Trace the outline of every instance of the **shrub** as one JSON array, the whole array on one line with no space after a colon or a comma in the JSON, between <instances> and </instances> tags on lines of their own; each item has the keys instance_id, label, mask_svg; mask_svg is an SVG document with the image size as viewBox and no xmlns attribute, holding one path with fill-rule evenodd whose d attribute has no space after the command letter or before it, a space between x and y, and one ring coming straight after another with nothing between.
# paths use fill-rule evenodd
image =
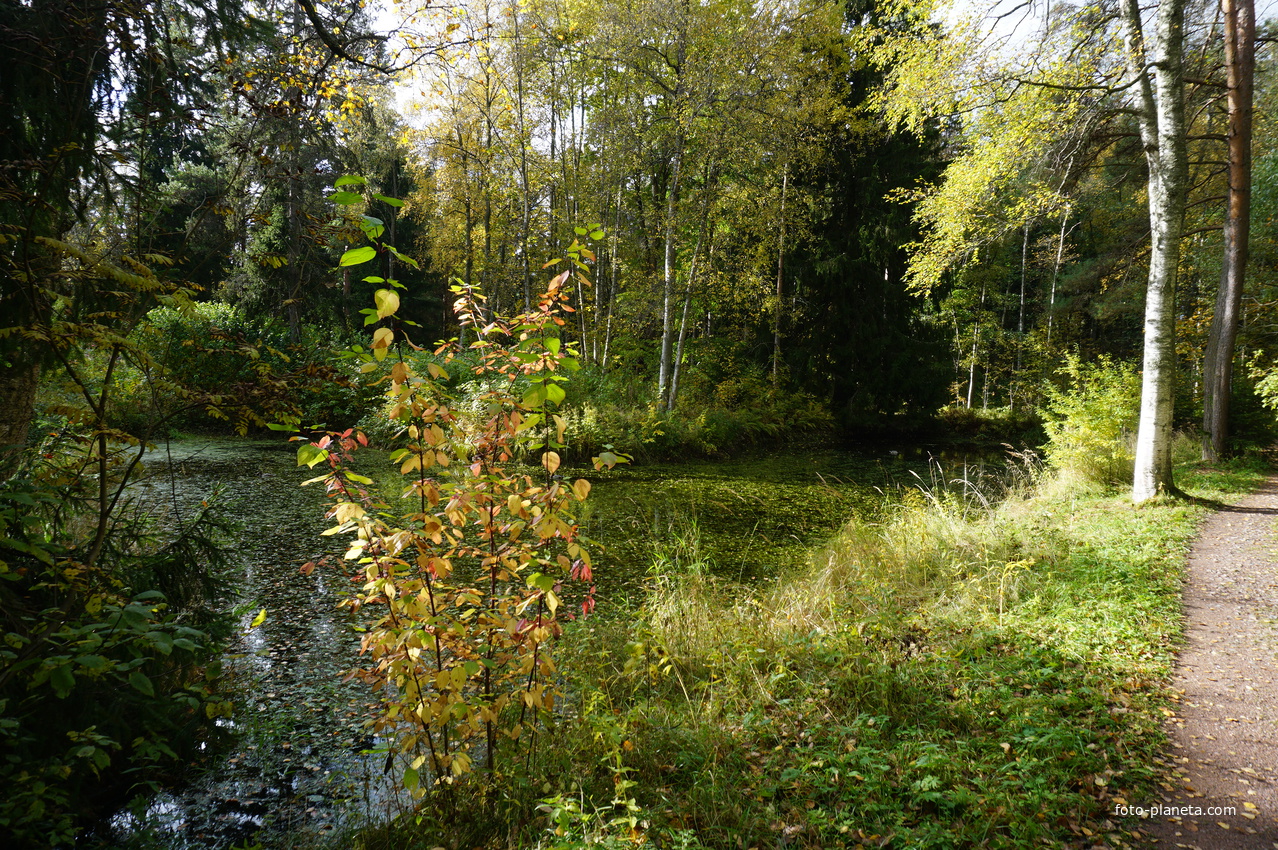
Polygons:
<instances>
[{"instance_id":1,"label":"shrub","mask_svg":"<svg viewBox=\"0 0 1278 850\"><path fill-rule=\"evenodd\" d=\"M1104 356L1094 363L1084 364L1076 355L1070 354L1058 374L1064 379L1062 386L1050 385L1045 388L1046 403L1043 412L1048 441L1045 455L1049 465L1069 476L1103 485L1112 485L1131 480L1134 461L1132 441L1138 420L1140 392L1139 377L1133 368Z\"/></svg>"},{"instance_id":2,"label":"shrub","mask_svg":"<svg viewBox=\"0 0 1278 850\"><path fill-rule=\"evenodd\" d=\"M231 705L218 692L218 655L231 629L231 618L215 608L227 591L227 572L220 548L229 529L226 520L207 504L169 540L153 532L143 514L115 511L98 557L79 544L91 517L83 511L85 489L94 487L89 476L74 476L76 453L45 445L46 454L66 463L44 463L31 477L15 476L0 485L0 658L0 777L7 791L0 801L0 831L17 847L38 847L70 842L85 826L123 804L131 796L196 760L215 731L214 719L230 713Z\"/></svg>"},{"instance_id":3,"label":"shrub","mask_svg":"<svg viewBox=\"0 0 1278 850\"><path fill-rule=\"evenodd\" d=\"M555 679L554 640L561 632L563 584L592 581L590 553L573 518L572 505L588 498L588 480L566 481L559 472L567 422L557 413L567 394L561 385L578 367L576 351L559 336L569 298L565 285L582 269L589 250L575 241L567 253L574 267L554 277L531 311L512 317L485 315L472 293L458 284L456 312L476 338L463 353L445 342L431 359L397 354L403 331L377 327L368 350L352 351L368 375L390 362L386 394L394 402L385 414L407 438L390 456L406 486L395 510L364 489L373 482L350 468L349 459L368 439L352 430L331 433L299 448L298 464L329 466L323 479L334 504L328 514L337 523L327 533L355 533L346 556L365 583L346 607L380 612L361 641L369 663L354 676L367 683L383 703L365 725L388 744L388 771L399 755L403 788L420 797L433 791L435 801L447 800L480 759L486 773L481 779L496 789L523 759L533 761L538 731L550 722L560 694ZM394 317L401 301L394 288L377 290L369 324ZM371 259L372 248L348 250L340 262L354 266ZM539 473L511 466L518 458L540 459ZM593 608L592 585L580 605L583 613ZM612 466L619 458L606 452L595 465Z\"/></svg>"},{"instance_id":4,"label":"shrub","mask_svg":"<svg viewBox=\"0 0 1278 850\"><path fill-rule=\"evenodd\" d=\"M325 355L339 344L318 328L303 327L300 339L290 340L283 326L271 318L251 318L233 306L217 303L199 303L182 310L166 307L152 309L133 335L130 363L115 374L110 417L115 426L135 435L147 435L152 424L160 420L179 428L215 428L232 419L239 431L286 413L297 416L308 425L350 425L370 406L375 395L359 388L354 367L330 364Z\"/></svg>"}]
</instances>

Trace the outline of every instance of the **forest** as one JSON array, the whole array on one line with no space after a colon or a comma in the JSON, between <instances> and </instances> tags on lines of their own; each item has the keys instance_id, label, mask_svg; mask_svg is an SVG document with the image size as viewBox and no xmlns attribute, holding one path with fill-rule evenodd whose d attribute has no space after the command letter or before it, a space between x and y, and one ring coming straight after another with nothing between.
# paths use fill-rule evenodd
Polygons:
<instances>
[{"instance_id":1,"label":"forest","mask_svg":"<svg viewBox=\"0 0 1278 850\"><path fill-rule=\"evenodd\" d=\"M1278 426L1278 115L1274 29L1249 0L950 2L946 0L472 0L370 4L337 0L0 0L0 392L0 842L7 847L251 848L1140 846L1140 826L1112 813L1158 786L1185 545L1207 510L1258 485Z\"/></svg>"}]
</instances>

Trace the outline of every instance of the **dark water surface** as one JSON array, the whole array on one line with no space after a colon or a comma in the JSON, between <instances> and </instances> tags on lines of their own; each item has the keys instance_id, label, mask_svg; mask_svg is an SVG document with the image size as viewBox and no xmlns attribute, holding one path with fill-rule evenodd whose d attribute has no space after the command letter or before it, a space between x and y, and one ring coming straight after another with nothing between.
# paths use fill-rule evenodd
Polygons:
<instances>
[{"instance_id":1,"label":"dark water surface","mask_svg":"<svg viewBox=\"0 0 1278 850\"><path fill-rule=\"evenodd\" d=\"M159 516L178 515L217 490L244 527L236 546L243 634L225 662L235 689L237 745L199 770L188 789L160 794L141 817L123 814L114 820L119 844L163 848L300 847L373 817L382 818L406 805L382 779L383 755L365 752L377 745L360 726L373 698L364 686L344 681L344 673L358 662L358 634L336 604L352 586L334 569L300 574L302 563L345 551L345 539L320 536L326 526L322 485L299 486L320 471L296 467L295 445L283 441L189 440L152 452L147 459L148 481L140 488ZM600 615L623 609L636 600L656 563L696 560L721 578L751 583L800 565L852 515L880 509L898 487L937 483L963 476L962 459L947 462L943 475L922 451L909 458L886 449L861 453L828 450L727 461L632 465L604 473L564 469L567 478L587 477L595 484L578 518L586 535L596 540L595 575ZM386 454L369 451L360 460L364 474L386 479ZM260 608L267 609L267 619L255 630L247 626Z\"/></svg>"}]
</instances>

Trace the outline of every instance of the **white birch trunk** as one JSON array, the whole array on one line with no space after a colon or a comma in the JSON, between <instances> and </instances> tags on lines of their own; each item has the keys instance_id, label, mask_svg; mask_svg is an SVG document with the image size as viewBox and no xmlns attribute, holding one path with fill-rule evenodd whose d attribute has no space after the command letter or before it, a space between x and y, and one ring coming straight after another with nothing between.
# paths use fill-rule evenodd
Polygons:
<instances>
[{"instance_id":1,"label":"white birch trunk","mask_svg":"<svg viewBox=\"0 0 1278 850\"><path fill-rule=\"evenodd\" d=\"M1151 237L1150 267L1147 287L1142 392L1132 499L1138 504L1164 493L1175 492L1171 460L1173 393L1175 369L1175 298L1187 181L1187 153L1184 112L1183 43L1184 0L1161 0L1157 10L1155 40L1151 51L1146 52L1138 0L1122 0L1128 65L1138 84L1141 135L1149 171L1148 188Z\"/></svg>"}]
</instances>

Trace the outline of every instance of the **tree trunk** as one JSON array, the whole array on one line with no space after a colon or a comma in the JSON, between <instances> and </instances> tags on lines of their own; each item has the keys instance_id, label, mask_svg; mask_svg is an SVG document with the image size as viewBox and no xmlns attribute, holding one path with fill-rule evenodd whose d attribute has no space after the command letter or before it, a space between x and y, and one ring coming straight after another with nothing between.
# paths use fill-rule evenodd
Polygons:
<instances>
[{"instance_id":1,"label":"tree trunk","mask_svg":"<svg viewBox=\"0 0 1278 850\"><path fill-rule=\"evenodd\" d=\"M1221 0L1225 26L1225 60L1227 77L1229 189L1224 227L1224 251L1221 282L1212 319L1203 365L1203 412L1202 460L1216 462L1224 455L1227 446L1234 354L1249 246L1252 116L1254 69L1255 15L1254 0Z\"/></svg>"},{"instance_id":2,"label":"tree trunk","mask_svg":"<svg viewBox=\"0 0 1278 850\"><path fill-rule=\"evenodd\" d=\"M788 184L788 164L783 171L783 179L780 203L780 215L775 296L776 300L773 319L773 346L771 370L771 378L774 387L778 385L780 364L782 302L783 294L785 238L786 238L786 200Z\"/></svg>"},{"instance_id":3,"label":"tree trunk","mask_svg":"<svg viewBox=\"0 0 1278 850\"><path fill-rule=\"evenodd\" d=\"M695 281L699 258L707 226L707 215L704 211L686 282L671 381L669 409L673 411L676 405L688 321L688 317Z\"/></svg>"},{"instance_id":4,"label":"tree trunk","mask_svg":"<svg viewBox=\"0 0 1278 850\"><path fill-rule=\"evenodd\" d=\"M516 87L516 133L518 141L519 169L521 196L520 240L522 291L525 312L531 312L531 285L530 234L532 205L528 163L528 151L530 143L526 126L524 80L524 67L525 57L521 36L519 3L511 1L509 13L512 21L514 45L514 68Z\"/></svg>"},{"instance_id":5,"label":"tree trunk","mask_svg":"<svg viewBox=\"0 0 1278 850\"><path fill-rule=\"evenodd\" d=\"M619 175L618 179L614 212L614 222L611 237L609 287L609 294L607 300L607 316L601 369L606 372L608 367L610 349L612 337L613 319L617 293L618 263L618 242L621 220L622 193L624 178Z\"/></svg>"},{"instance_id":6,"label":"tree trunk","mask_svg":"<svg viewBox=\"0 0 1278 850\"><path fill-rule=\"evenodd\" d=\"M0 461L24 448L34 415L34 405L40 370L38 361L30 357L20 359L15 351L10 357L10 364L0 368L0 414ZM0 481L5 477L4 469L0 469Z\"/></svg>"},{"instance_id":7,"label":"tree trunk","mask_svg":"<svg viewBox=\"0 0 1278 850\"><path fill-rule=\"evenodd\" d=\"M1062 211L1060 231L1058 238L1058 244L1051 283L1047 316L1047 327L1046 342L1047 348L1050 352L1055 303L1058 279L1063 260L1063 252L1064 240L1067 236L1066 225L1070 210L1068 203Z\"/></svg>"},{"instance_id":8,"label":"tree trunk","mask_svg":"<svg viewBox=\"0 0 1278 850\"><path fill-rule=\"evenodd\" d=\"M1142 393L1132 497L1137 504L1167 492L1176 492L1173 480L1171 458L1173 395L1175 367L1175 296L1188 174L1183 92L1183 0L1161 0L1157 11L1155 41L1149 58L1146 54L1138 0L1124 0L1123 9L1128 65L1138 84L1141 137L1148 166L1148 189L1151 244L1149 276L1147 284Z\"/></svg>"},{"instance_id":9,"label":"tree trunk","mask_svg":"<svg viewBox=\"0 0 1278 850\"><path fill-rule=\"evenodd\" d=\"M672 173L667 192L667 205L664 234L662 332L658 382L658 405L669 410L668 386L671 369L674 325L672 313L676 267L677 210L680 176L684 151L684 137L679 133L672 165Z\"/></svg>"},{"instance_id":10,"label":"tree trunk","mask_svg":"<svg viewBox=\"0 0 1278 850\"><path fill-rule=\"evenodd\" d=\"M22 330L46 329L53 316L52 291L63 260L60 252L39 240L46 238L62 239L74 224L77 213L75 197L95 156L100 130L96 86L110 74L108 4L73 0L55 3L9 2L6 6L4 28L7 51L0 86L0 164L0 232L6 237L0 245L0 331L0 413L0 461L7 461L24 447L34 416L34 403L43 360L47 363L49 348L26 337Z\"/></svg>"}]
</instances>

